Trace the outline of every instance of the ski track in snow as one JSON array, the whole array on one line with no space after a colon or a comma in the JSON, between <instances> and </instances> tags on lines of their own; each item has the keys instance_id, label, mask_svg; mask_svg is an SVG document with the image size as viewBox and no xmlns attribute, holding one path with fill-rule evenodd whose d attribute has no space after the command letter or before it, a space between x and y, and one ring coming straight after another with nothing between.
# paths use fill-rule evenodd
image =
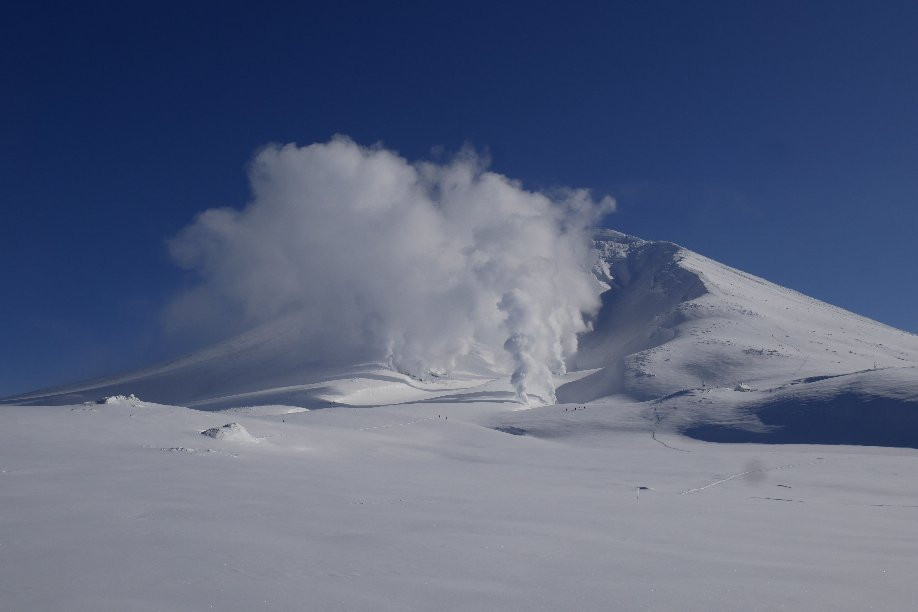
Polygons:
<instances>
[{"instance_id":1,"label":"ski track in snow","mask_svg":"<svg viewBox=\"0 0 918 612\"><path fill-rule=\"evenodd\" d=\"M439 417L428 417L420 419L404 422L393 423L384 425L366 427L362 428L358 428L358 431L367 431L381 429L404 426L410 425L432 420L439 420Z\"/></svg>"},{"instance_id":2,"label":"ski track in snow","mask_svg":"<svg viewBox=\"0 0 918 612\"><path fill-rule=\"evenodd\" d=\"M682 491L680 495L694 494L730 481L743 476L751 474L790 469L798 467L802 465L809 465L824 462L823 458L818 458L814 461L801 464L797 463L784 465L768 468L759 468L748 470L714 481L703 486Z\"/></svg>"},{"instance_id":3,"label":"ski track in snow","mask_svg":"<svg viewBox=\"0 0 918 612\"><path fill-rule=\"evenodd\" d=\"M692 452L691 450L679 448L673 446L660 439L656 436L656 432L654 429L651 433L651 438L656 442L665 447L674 451L689 453Z\"/></svg>"},{"instance_id":4,"label":"ski track in snow","mask_svg":"<svg viewBox=\"0 0 918 612\"><path fill-rule=\"evenodd\" d=\"M654 413L654 423L651 432L651 438L656 442L665 447L674 451L690 453L690 450L675 447L658 438L656 434L658 428L662 421L662 417L659 412L658 403L664 398L660 398L651 403Z\"/></svg>"}]
</instances>

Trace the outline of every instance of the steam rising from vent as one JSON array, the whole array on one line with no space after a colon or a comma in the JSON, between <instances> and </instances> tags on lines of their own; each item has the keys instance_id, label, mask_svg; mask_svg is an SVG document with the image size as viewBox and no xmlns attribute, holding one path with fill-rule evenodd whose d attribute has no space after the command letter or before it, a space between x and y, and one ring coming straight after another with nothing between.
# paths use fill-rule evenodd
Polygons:
<instances>
[{"instance_id":1,"label":"steam rising from vent","mask_svg":"<svg viewBox=\"0 0 918 612\"><path fill-rule=\"evenodd\" d=\"M590 230L615 204L609 197L595 202L586 190L563 189L549 194L524 190L518 182L488 170L478 155L466 150L447 163L410 162L382 147L362 147L342 136L323 144L269 146L256 155L251 166L252 201L243 209L211 209L202 213L170 242L171 254L180 265L198 273L200 282L173 302L168 316L175 327L199 328L209 322L214 333L223 335L288 316L296 321L298 349L328 360L386 360L392 367L419 378L483 363L510 373L520 400L527 403L531 394L546 402L554 402L552 374L564 373L564 359L576 350L577 334L588 329L583 315L597 311L601 287L592 275Z\"/></svg>"}]
</instances>

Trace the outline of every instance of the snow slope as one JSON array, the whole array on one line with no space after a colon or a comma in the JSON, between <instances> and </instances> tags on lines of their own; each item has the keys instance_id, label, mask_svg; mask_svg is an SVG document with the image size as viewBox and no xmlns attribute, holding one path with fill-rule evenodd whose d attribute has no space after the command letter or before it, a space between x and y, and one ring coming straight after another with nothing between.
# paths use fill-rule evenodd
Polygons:
<instances>
[{"instance_id":1,"label":"snow slope","mask_svg":"<svg viewBox=\"0 0 918 612\"><path fill-rule=\"evenodd\" d=\"M306 408L339 404L370 405L416 400L441 394L455 388L473 387L493 379L497 375L484 365L448 378L437 378L421 381L390 369L381 363L347 364L327 363L298 344L299 330L295 319L287 318L262 326L236 337L167 363L111 377L24 394L0 401L24 405L79 403L109 396L130 393L157 402L211 409L279 404Z\"/></svg>"}]
</instances>

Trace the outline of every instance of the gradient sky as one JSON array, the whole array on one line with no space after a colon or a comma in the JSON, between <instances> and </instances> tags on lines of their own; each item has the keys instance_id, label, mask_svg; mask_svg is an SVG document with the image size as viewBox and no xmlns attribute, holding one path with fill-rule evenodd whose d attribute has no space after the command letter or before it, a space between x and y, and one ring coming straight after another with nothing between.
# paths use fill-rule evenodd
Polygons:
<instances>
[{"instance_id":1,"label":"gradient sky","mask_svg":"<svg viewBox=\"0 0 918 612\"><path fill-rule=\"evenodd\" d=\"M490 153L494 170L522 180L526 187L579 186L616 197L620 207L608 225L646 238L670 240L738 268L900 328L918 332L918 2L802 2L723 2L289 3L24 3L5 6L0 26L2 157L0 161L0 287L0 395L146 364L181 350L181 339L163 339L159 325L163 306L188 280L169 260L164 243L203 209L247 202L246 163L265 142L320 142L339 132L367 145L380 141L411 159L429 157L437 146L454 151L467 142Z\"/></svg>"}]
</instances>

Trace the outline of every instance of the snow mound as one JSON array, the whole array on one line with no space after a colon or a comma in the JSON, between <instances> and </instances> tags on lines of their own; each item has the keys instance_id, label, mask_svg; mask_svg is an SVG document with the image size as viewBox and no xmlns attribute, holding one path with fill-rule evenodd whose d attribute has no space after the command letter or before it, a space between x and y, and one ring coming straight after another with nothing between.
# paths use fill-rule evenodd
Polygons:
<instances>
[{"instance_id":1,"label":"snow mound","mask_svg":"<svg viewBox=\"0 0 918 612\"><path fill-rule=\"evenodd\" d=\"M232 415L259 416L259 417L268 416L277 416L304 413L310 410L306 408L283 405L259 405L257 406L243 406L224 409L217 411L223 414Z\"/></svg>"},{"instance_id":2,"label":"snow mound","mask_svg":"<svg viewBox=\"0 0 918 612\"><path fill-rule=\"evenodd\" d=\"M137 405L143 403L142 400L133 394L127 395L116 395L104 397L96 401L97 404L104 405L121 405L119 404Z\"/></svg>"},{"instance_id":3,"label":"snow mound","mask_svg":"<svg viewBox=\"0 0 918 612\"><path fill-rule=\"evenodd\" d=\"M232 422L219 427L212 428L202 431L201 434L208 437L219 440L224 440L238 442L257 442L257 439L248 432L243 426L236 422Z\"/></svg>"},{"instance_id":4,"label":"snow mound","mask_svg":"<svg viewBox=\"0 0 918 612\"><path fill-rule=\"evenodd\" d=\"M705 398L686 396L662 403L658 413L663 424L687 417L690 423L682 428L684 434L703 441L738 443L820 444L918 448L918 368L889 368L828 377L815 377L796 381L781 388L759 393L750 390L751 400L737 404L714 392L707 393ZM666 408L674 408L678 403L682 415L671 414Z\"/></svg>"}]
</instances>

